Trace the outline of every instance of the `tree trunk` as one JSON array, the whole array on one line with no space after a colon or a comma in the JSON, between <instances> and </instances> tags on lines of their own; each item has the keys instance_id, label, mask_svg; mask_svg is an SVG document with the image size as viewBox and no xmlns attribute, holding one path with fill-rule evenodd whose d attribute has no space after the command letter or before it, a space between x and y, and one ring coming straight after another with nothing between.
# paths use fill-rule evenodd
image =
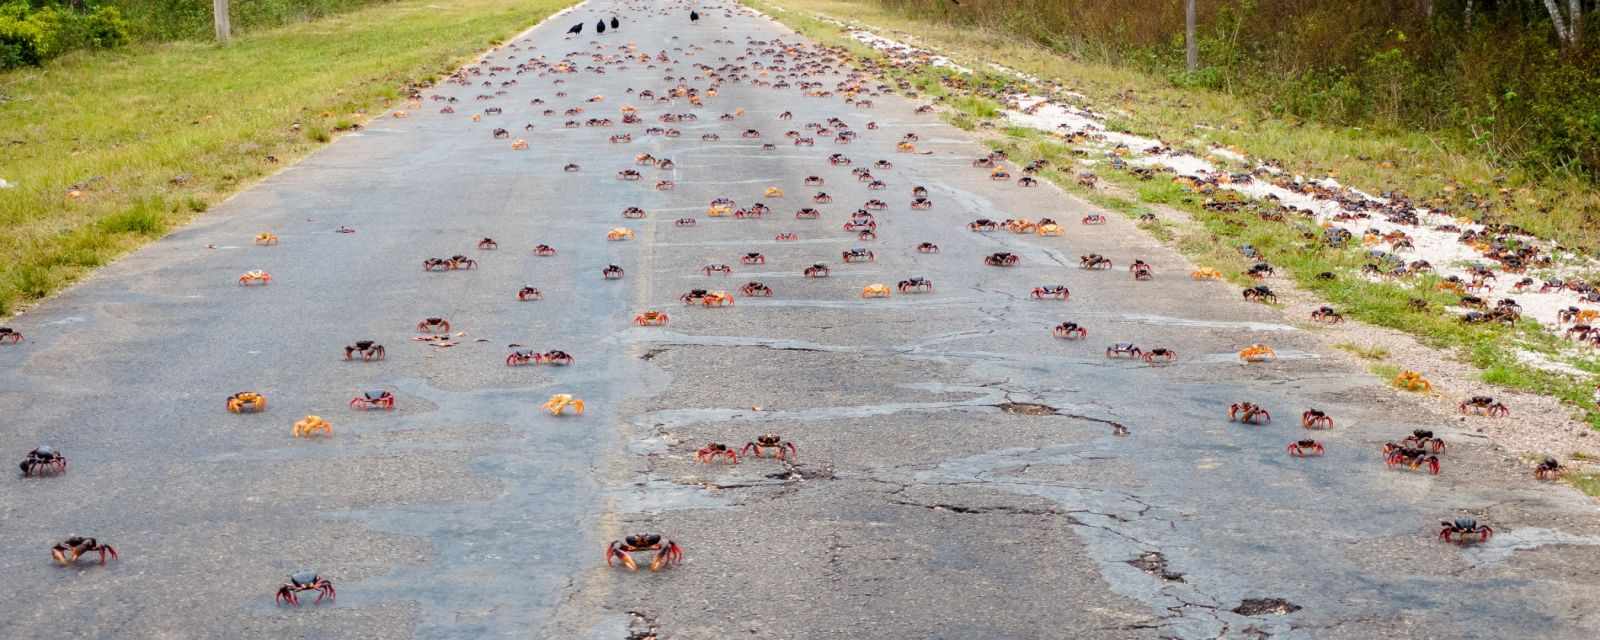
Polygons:
<instances>
[{"instance_id":1,"label":"tree trunk","mask_svg":"<svg viewBox=\"0 0 1600 640\"><path fill-rule=\"evenodd\" d=\"M1572 44L1574 47L1583 45L1583 10L1581 0L1569 0L1570 35Z\"/></svg>"},{"instance_id":2,"label":"tree trunk","mask_svg":"<svg viewBox=\"0 0 1600 640\"><path fill-rule=\"evenodd\" d=\"M1474 5L1473 0L1465 0L1465 4L1463 16L1463 26L1464 30L1470 31L1472 26Z\"/></svg>"},{"instance_id":3,"label":"tree trunk","mask_svg":"<svg viewBox=\"0 0 1600 640\"><path fill-rule=\"evenodd\" d=\"M1198 69L1198 46L1196 37L1197 19L1196 0L1187 0L1186 5L1186 66L1189 73L1195 73Z\"/></svg>"},{"instance_id":4,"label":"tree trunk","mask_svg":"<svg viewBox=\"0 0 1600 640\"><path fill-rule=\"evenodd\" d=\"M231 35L231 26L229 12L229 0L213 0L214 25L216 40L220 43L227 43Z\"/></svg>"},{"instance_id":5,"label":"tree trunk","mask_svg":"<svg viewBox=\"0 0 1600 640\"><path fill-rule=\"evenodd\" d=\"M1550 15L1559 40L1562 42L1563 46L1570 46L1573 42L1571 34L1566 25L1566 22L1556 0L1544 0L1544 4L1547 10Z\"/></svg>"}]
</instances>

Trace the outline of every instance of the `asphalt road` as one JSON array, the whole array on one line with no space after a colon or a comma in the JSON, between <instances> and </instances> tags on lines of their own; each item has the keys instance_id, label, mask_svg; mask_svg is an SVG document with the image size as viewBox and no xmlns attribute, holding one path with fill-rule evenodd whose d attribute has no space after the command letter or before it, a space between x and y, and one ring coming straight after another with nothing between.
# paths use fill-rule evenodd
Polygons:
<instances>
[{"instance_id":1,"label":"asphalt road","mask_svg":"<svg viewBox=\"0 0 1600 640\"><path fill-rule=\"evenodd\" d=\"M0 637L617 638L1139 638L1594 637L1600 525L1592 499L1531 479L1530 468L1315 347L1311 336L1270 307L1243 303L1231 285L1190 281L1188 264L1115 215L1101 227L1076 223L1091 208L1048 186L1021 188L968 164L986 151L969 135L885 92L867 108L802 93L802 80L836 92L843 68L766 87L825 54L771 21L718 2L700 3L701 25L689 25L686 4L592 1L489 54L469 87L444 83L406 118L383 117L10 323L28 340L0 347L0 450L13 459L46 442L70 457L65 476L12 480L0 497L0 570L13 588L0 603ZM684 564L657 574L606 568L603 545L632 531L659 532L684 546ZM1440 476L1384 468L1377 448L1415 428L1434 428L1450 443ZM709 441L738 446L771 431L798 445L799 458L703 466L693 452ZM337 602L288 609L271 598L289 572L312 568L337 584ZM1298 412L1314 406L1336 417L1323 458L1288 458ZM119 561L56 567L48 547L71 534L95 536L120 550ZM1065 223L1065 237L967 232L971 219L1050 216ZM691 288L734 289L755 279L776 292L717 309L683 306L676 297ZM1436 541L1439 520L1473 514L1498 532L1488 544L1462 547ZM725 79L703 107L639 99L637 91L711 85L703 64ZM782 133L839 117L860 137L796 148ZM1170 366L1104 358L1103 347L1122 340L1179 352ZM511 344L572 352L573 367L506 367ZM762 220L706 217L706 203L720 195L773 208ZM840 227L864 199L885 199L875 242ZM463 335L448 349L412 340L416 321L446 316ZM934 292L862 300L861 287L917 276L933 280ZM247 388L267 394L271 408L257 416L225 413L224 398ZM1247 428L1224 420L1228 403L1261 402L1277 420ZM372 387L395 392L395 411L353 412L347 400ZM333 422L331 439L292 439L289 425L310 413ZM560 391L586 400L586 414L553 418L538 405ZM388 347L382 362L344 362L343 346L368 338ZM876 192L824 158L845 153L888 185ZM576 73L489 71L536 59L572 59ZM477 270L425 274L424 257L476 257ZM1241 366L1232 353L1256 341L1274 346L1278 362ZM639 167L643 181L616 180L640 152L673 159L676 168ZM792 217L819 188L835 196L818 221ZM1070 302L1028 300L1034 285L1069 285ZM1048 329L1068 319L1088 327L1087 340L1056 340ZM1075 256L1095 252L1115 260L1113 271L1079 271ZM1137 257L1154 265L1155 280L1135 283L1122 268ZM240 288L234 278L252 268L272 272L271 286ZM876 262L842 265L839 252L858 245L875 251ZM667 327L629 325L646 308L671 312ZM983 255L1016 252L1018 267L984 267ZM931 210L908 209L912 186L928 188ZM531 143L525 152L489 135L498 126ZM592 23L615 14L623 27L596 37ZM602 117L616 126L563 128L562 121ZM621 125L621 105L637 105L642 124ZM913 131L919 154L896 153L895 143ZM618 59L625 46L670 62ZM659 124L662 113L697 113L694 122ZM516 301L521 285L541 288L543 301ZM833 267L828 279L800 277L816 262ZM606 242L607 229L632 228L635 240ZM708 263L732 264L731 276L703 276ZM250 242L266 229L282 238L273 248ZM624 266L624 280L601 280L601 267ZM681 138L645 134L646 127L677 127ZM765 266L738 263L751 250L765 254ZM625 206L644 207L646 219L623 220ZM433 94L461 99L446 115ZM1251 611L1246 599L1285 599ZM487 235L500 249L473 249Z\"/></svg>"}]
</instances>

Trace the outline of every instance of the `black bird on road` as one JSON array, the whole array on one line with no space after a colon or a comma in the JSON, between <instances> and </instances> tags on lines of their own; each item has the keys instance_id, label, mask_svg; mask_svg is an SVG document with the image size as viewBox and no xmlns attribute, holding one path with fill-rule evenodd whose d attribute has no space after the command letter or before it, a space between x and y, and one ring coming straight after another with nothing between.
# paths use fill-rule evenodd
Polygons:
<instances>
[{"instance_id":1,"label":"black bird on road","mask_svg":"<svg viewBox=\"0 0 1600 640\"><path fill-rule=\"evenodd\" d=\"M570 27L566 34L573 35L580 34L584 24L580 23Z\"/></svg>"},{"instance_id":2,"label":"black bird on road","mask_svg":"<svg viewBox=\"0 0 1600 640\"><path fill-rule=\"evenodd\" d=\"M610 21L610 28L614 30L619 28L619 21L616 17L612 17Z\"/></svg>"},{"instance_id":3,"label":"black bird on road","mask_svg":"<svg viewBox=\"0 0 1600 640\"><path fill-rule=\"evenodd\" d=\"M699 14L695 10L691 10L690 16L691 22L697 23L700 18Z\"/></svg>"},{"instance_id":4,"label":"black bird on road","mask_svg":"<svg viewBox=\"0 0 1600 640\"><path fill-rule=\"evenodd\" d=\"M597 21L596 28L596 33L604 33L606 29L606 25L604 21Z\"/></svg>"}]
</instances>

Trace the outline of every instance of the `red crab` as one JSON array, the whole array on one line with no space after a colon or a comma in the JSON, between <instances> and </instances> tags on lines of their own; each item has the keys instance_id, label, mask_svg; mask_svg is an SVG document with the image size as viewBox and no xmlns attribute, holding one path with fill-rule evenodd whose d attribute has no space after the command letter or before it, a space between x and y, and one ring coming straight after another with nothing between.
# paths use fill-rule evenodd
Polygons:
<instances>
[{"instance_id":1,"label":"red crab","mask_svg":"<svg viewBox=\"0 0 1600 640\"><path fill-rule=\"evenodd\" d=\"M785 442L778 434L768 433L757 437L755 441L749 442L744 446L741 452L746 455L753 451L758 458L765 457L766 451L770 449L774 452L772 456L777 459L784 460L796 458L798 454L796 446L791 442Z\"/></svg>"},{"instance_id":2,"label":"red crab","mask_svg":"<svg viewBox=\"0 0 1600 640\"><path fill-rule=\"evenodd\" d=\"M677 227L693 227L697 225L697 220L691 217L689 218L680 218L674 221L674 225Z\"/></svg>"},{"instance_id":3,"label":"red crab","mask_svg":"<svg viewBox=\"0 0 1600 640\"><path fill-rule=\"evenodd\" d=\"M603 279L609 280L614 279L620 279L624 277L624 268L614 264L610 264L602 269L602 273Z\"/></svg>"},{"instance_id":4,"label":"red crab","mask_svg":"<svg viewBox=\"0 0 1600 640\"><path fill-rule=\"evenodd\" d=\"M939 253L940 249L937 244L930 242L921 242L916 248L919 253L930 254Z\"/></svg>"},{"instance_id":5,"label":"red crab","mask_svg":"<svg viewBox=\"0 0 1600 640\"><path fill-rule=\"evenodd\" d=\"M1081 224L1086 225L1101 225L1106 223L1106 217L1100 214L1089 214L1081 217Z\"/></svg>"},{"instance_id":6,"label":"red crab","mask_svg":"<svg viewBox=\"0 0 1600 640\"><path fill-rule=\"evenodd\" d=\"M479 241L476 247L481 250L494 250L498 248L498 244L495 240L486 237Z\"/></svg>"},{"instance_id":7,"label":"red crab","mask_svg":"<svg viewBox=\"0 0 1600 640\"><path fill-rule=\"evenodd\" d=\"M507 366L513 366L549 364L555 366L567 366L573 364L576 359L563 350L552 350L541 353L531 350L516 350L507 356L506 361Z\"/></svg>"},{"instance_id":8,"label":"red crab","mask_svg":"<svg viewBox=\"0 0 1600 640\"><path fill-rule=\"evenodd\" d=\"M1144 354L1143 350L1132 343L1120 342L1106 348L1105 352L1106 358L1142 358Z\"/></svg>"},{"instance_id":9,"label":"red crab","mask_svg":"<svg viewBox=\"0 0 1600 640\"><path fill-rule=\"evenodd\" d=\"M985 257L984 264L990 266L1007 267L1014 266L1020 262L1020 256L1007 252L997 252Z\"/></svg>"},{"instance_id":10,"label":"red crab","mask_svg":"<svg viewBox=\"0 0 1600 640\"><path fill-rule=\"evenodd\" d=\"M1086 338L1087 334L1086 328L1079 325L1077 323L1068 321L1055 326L1052 331L1053 335L1058 338L1073 340Z\"/></svg>"},{"instance_id":11,"label":"red crab","mask_svg":"<svg viewBox=\"0 0 1600 640\"><path fill-rule=\"evenodd\" d=\"M842 258L845 263L870 262L875 262L875 253L867 249L861 248L854 248L842 252Z\"/></svg>"},{"instance_id":12,"label":"red crab","mask_svg":"<svg viewBox=\"0 0 1600 640\"><path fill-rule=\"evenodd\" d=\"M1271 419L1270 413L1258 405L1249 402L1231 403L1228 412L1229 422L1237 421L1248 424L1270 423Z\"/></svg>"},{"instance_id":13,"label":"red crab","mask_svg":"<svg viewBox=\"0 0 1600 640\"><path fill-rule=\"evenodd\" d=\"M519 301L538 300L542 300L542 293L539 289L529 286L524 286L517 292L517 298Z\"/></svg>"},{"instance_id":14,"label":"red crab","mask_svg":"<svg viewBox=\"0 0 1600 640\"><path fill-rule=\"evenodd\" d=\"M1391 468L1402 466L1415 470L1426 467L1431 475L1438 475L1440 468L1438 456L1429 454L1424 450L1419 448L1403 447L1396 447L1389 452L1385 461L1387 466Z\"/></svg>"},{"instance_id":15,"label":"red crab","mask_svg":"<svg viewBox=\"0 0 1600 640\"><path fill-rule=\"evenodd\" d=\"M1287 449L1289 455L1296 457L1320 456L1325 453L1325 449L1323 445L1315 440L1311 439L1304 439L1288 444Z\"/></svg>"},{"instance_id":16,"label":"red crab","mask_svg":"<svg viewBox=\"0 0 1600 640\"><path fill-rule=\"evenodd\" d=\"M764 284L758 281L751 281L744 285L740 290L742 294L748 297L771 297L773 293L771 288Z\"/></svg>"},{"instance_id":17,"label":"red crab","mask_svg":"<svg viewBox=\"0 0 1600 640\"><path fill-rule=\"evenodd\" d=\"M726 462L732 464L738 464L738 454L726 445L719 443L712 442L697 450L695 457L698 462L707 463L707 464L719 461Z\"/></svg>"},{"instance_id":18,"label":"red crab","mask_svg":"<svg viewBox=\"0 0 1600 640\"><path fill-rule=\"evenodd\" d=\"M1305 411L1302 415L1302 427L1308 429L1324 429L1333 428L1335 425L1333 418L1320 410L1312 408Z\"/></svg>"},{"instance_id":19,"label":"red crab","mask_svg":"<svg viewBox=\"0 0 1600 640\"><path fill-rule=\"evenodd\" d=\"M807 207L798 210L795 214L795 219L818 219L820 216L820 212L815 209Z\"/></svg>"},{"instance_id":20,"label":"red crab","mask_svg":"<svg viewBox=\"0 0 1600 640\"><path fill-rule=\"evenodd\" d=\"M764 255L755 252L751 252L740 257L740 263L746 265L763 265L766 261Z\"/></svg>"},{"instance_id":21,"label":"red crab","mask_svg":"<svg viewBox=\"0 0 1600 640\"><path fill-rule=\"evenodd\" d=\"M99 543L95 538L78 536L73 536L53 546L51 552L53 559L59 564L65 566L73 563L85 554L92 552L98 552L101 566L107 563L107 554L112 559L118 559L118 553L112 545Z\"/></svg>"},{"instance_id":22,"label":"red crab","mask_svg":"<svg viewBox=\"0 0 1600 640\"><path fill-rule=\"evenodd\" d=\"M622 211L622 216L626 219L640 219L645 218L647 214L642 208L635 206L629 206Z\"/></svg>"},{"instance_id":23,"label":"red crab","mask_svg":"<svg viewBox=\"0 0 1600 640\"><path fill-rule=\"evenodd\" d=\"M1435 454L1443 453L1446 448L1446 443L1440 438L1435 437L1431 430L1414 429L1412 434L1401 440L1400 443L1403 447L1423 449Z\"/></svg>"},{"instance_id":24,"label":"red crab","mask_svg":"<svg viewBox=\"0 0 1600 640\"><path fill-rule=\"evenodd\" d=\"M535 247L534 252L536 256L547 257L558 255L556 249L547 244L540 244Z\"/></svg>"},{"instance_id":25,"label":"red crab","mask_svg":"<svg viewBox=\"0 0 1600 640\"><path fill-rule=\"evenodd\" d=\"M1451 521L1441 521L1441 529L1439 535L1440 541L1465 544L1468 537L1473 537L1478 542L1485 542L1491 538L1493 534L1492 528L1486 525L1479 525L1474 518L1466 517L1459 517Z\"/></svg>"},{"instance_id":26,"label":"red crab","mask_svg":"<svg viewBox=\"0 0 1600 640\"><path fill-rule=\"evenodd\" d=\"M23 334L9 327L0 327L0 344L4 344L8 342L12 344L19 343L23 338Z\"/></svg>"},{"instance_id":27,"label":"red crab","mask_svg":"<svg viewBox=\"0 0 1600 640\"><path fill-rule=\"evenodd\" d=\"M975 232L990 232L995 231L1000 224L995 221L988 219L978 219L968 224L969 230Z\"/></svg>"},{"instance_id":28,"label":"red crab","mask_svg":"<svg viewBox=\"0 0 1600 640\"><path fill-rule=\"evenodd\" d=\"M908 279L899 281L897 285L898 289L901 293L921 293L933 291L933 285L931 281L923 277L912 277Z\"/></svg>"},{"instance_id":29,"label":"red crab","mask_svg":"<svg viewBox=\"0 0 1600 640\"><path fill-rule=\"evenodd\" d=\"M1031 291L1030 296L1032 299L1039 300L1047 298L1055 298L1064 301L1070 300L1070 290L1064 285L1042 285L1036 287Z\"/></svg>"},{"instance_id":30,"label":"red crab","mask_svg":"<svg viewBox=\"0 0 1600 640\"><path fill-rule=\"evenodd\" d=\"M659 534L638 533L628 536L621 541L611 541L605 552L605 559L609 567L614 565L615 560L631 571L637 571L637 565L629 555L634 552L645 551L657 551L649 566L651 571L658 571L662 568L669 567L681 562L683 553L681 547L672 541L663 539Z\"/></svg>"},{"instance_id":31,"label":"red crab","mask_svg":"<svg viewBox=\"0 0 1600 640\"><path fill-rule=\"evenodd\" d=\"M1462 414L1473 413L1490 417L1504 417L1509 415L1509 408L1503 403L1495 401L1492 397L1484 396L1473 396L1458 405L1458 409Z\"/></svg>"},{"instance_id":32,"label":"red crab","mask_svg":"<svg viewBox=\"0 0 1600 640\"><path fill-rule=\"evenodd\" d=\"M931 200L925 197L917 197L912 200L909 205L910 209L915 210L925 210L930 209L933 204Z\"/></svg>"},{"instance_id":33,"label":"red crab","mask_svg":"<svg viewBox=\"0 0 1600 640\"><path fill-rule=\"evenodd\" d=\"M1093 270L1101 270L1110 269L1114 266L1111 260L1098 254L1092 254L1085 256L1080 256L1080 267L1084 269Z\"/></svg>"},{"instance_id":34,"label":"red crab","mask_svg":"<svg viewBox=\"0 0 1600 640\"><path fill-rule=\"evenodd\" d=\"M774 240L777 241L794 241L798 240L798 234L791 232L786 232L775 235Z\"/></svg>"},{"instance_id":35,"label":"red crab","mask_svg":"<svg viewBox=\"0 0 1600 640\"><path fill-rule=\"evenodd\" d=\"M352 360L354 355L359 353L364 361L379 360L383 360L385 356L385 350L383 346L371 340L358 341L353 345L346 346L344 350L346 360Z\"/></svg>"},{"instance_id":36,"label":"red crab","mask_svg":"<svg viewBox=\"0 0 1600 640\"><path fill-rule=\"evenodd\" d=\"M314 604L320 604L324 597L331 600L336 598L336 593L332 582L311 571L302 571L289 576L289 581L283 584L275 596L275 602L299 606L296 592L315 590L319 592L318 597Z\"/></svg>"},{"instance_id":37,"label":"red crab","mask_svg":"<svg viewBox=\"0 0 1600 640\"><path fill-rule=\"evenodd\" d=\"M715 273L720 273L725 276L731 274L731 267L725 264L711 264L703 267L702 270L705 275L709 276Z\"/></svg>"},{"instance_id":38,"label":"red crab","mask_svg":"<svg viewBox=\"0 0 1600 640\"><path fill-rule=\"evenodd\" d=\"M1170 363L1175 361L1177 357L1177 352L1167 348L1155 348L1147 351L1143 354L1143 358L1147 363L1154 364L1158 361L1166 363Z\"/></svg>"},{"instance_id":39,"label":"red crab","mask_svg":"<svg viewBox=\"0 0 1600 640\"><path fill-rule=\"evenodd\" d=\"M416 328L418 332L429 333L449 333L451 329L451 325L447 319L436 317L428 317L417 323Z\"/></svg>"},{"instance_id":40,"label":"red crab","mask_svg":"<svg viewBox=\"0 0 1600 640\"><path fill-rule=\"evenodd\" d=\"M1153 273L1152 268L1141 260L1135 260L1129 267L1129 271L1136 281L1147 281L1153 279Z\"/></svg>"},{"instance_id":41,"label":"red crab","mask_svg":"<svg viewBox=\"0 0 1600 640\"><path fill-rule=\"evenodd\" d=\"M348 405L353 409L361 410L370 409L380 409L393 410L395 399L393 394L386 390L369 390L351 400Z\"/></svg>"}]
</instances>

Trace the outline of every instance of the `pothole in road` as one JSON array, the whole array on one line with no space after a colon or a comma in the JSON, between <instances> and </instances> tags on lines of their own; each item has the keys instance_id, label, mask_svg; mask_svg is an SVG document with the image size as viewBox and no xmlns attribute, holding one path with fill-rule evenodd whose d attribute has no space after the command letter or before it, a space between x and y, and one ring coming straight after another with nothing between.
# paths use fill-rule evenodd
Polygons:
<instances>
[{"instance_id":1,"label":"pothole in road","mask_svg":"<svg viewBox=\"0 0 1600 640\"><path fill-rule=\"evenodd\" d=\"M1147 573L1161 578L1168 581L1184 582L1183 573L1170 571L1167 564L1167 560L1161 552L1151 551L1142 554L1137 558L1125 562Z\"/></svg>"},{"instance_id":2,"label":"pothole in road","mask_svg":"<svg viewBox=\"0 0 1600 640\"><path fill-rule=\"evenodd\" d=\"M1278 615L1283 615L1297 611L1303 608L1284 599L1278 598L1249 598L1242 601L1240 605L1231 611L1237 614L1247 616Z\"/></svg>"},{"instance_id":3,"label":"pothole in road","mask_svg":"<svg viewBox=\"0 0 1600 640\"><path fill-rule=\"evenodd\" d=\"M995 405L1004 412L1010 414L1035 416L1046 415L1057 415L1057 409L1048 405L1033 403L1006 402L1001 404Z\"/></svg>"}]
</instances>

